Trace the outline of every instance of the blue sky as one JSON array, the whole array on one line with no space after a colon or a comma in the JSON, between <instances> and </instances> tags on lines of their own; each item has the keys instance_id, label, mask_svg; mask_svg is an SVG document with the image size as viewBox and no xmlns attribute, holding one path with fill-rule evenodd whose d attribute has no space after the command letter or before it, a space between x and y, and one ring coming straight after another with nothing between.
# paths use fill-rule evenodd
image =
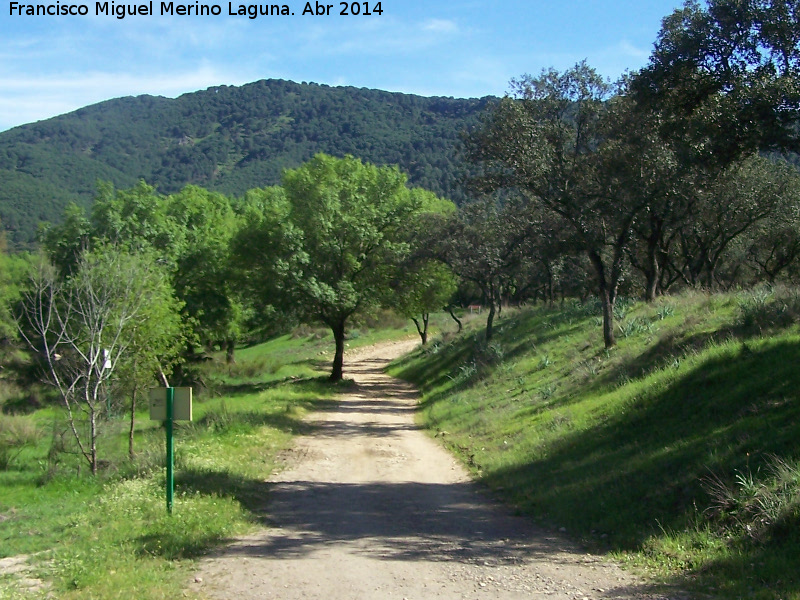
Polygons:
<instances>
[{"instance_id":1,"label":"blue sky","mask_svg":"<svg viewBox=\"0 0 800 600\"><path fill-rule=\"evenodd\" d=\"M61 5L81 1L88 7L88 16L11 16L11 1L0 0L0 130L67 112L114 97L145 94L174 96L216 85L238 85L266 78L366 87L426 95L473 97L504 94L511 78L551 67L565 69L584 59L612 80L627 70L645 65L663 17L682 5L682 0L451 1L388 0L381 2L382 15L340 17L338 1L331 16L301 16L305 2L285 0L295 16L228 17L228 0L204 0L222 7L219 17L159 16L160 0L153 0L154 15L119 18L95 14L95 1L59 0ZM234 10L256 0L233 0ZM21 0L25 2L53 2L57 0Z\"/></svg>"}]
</instances>

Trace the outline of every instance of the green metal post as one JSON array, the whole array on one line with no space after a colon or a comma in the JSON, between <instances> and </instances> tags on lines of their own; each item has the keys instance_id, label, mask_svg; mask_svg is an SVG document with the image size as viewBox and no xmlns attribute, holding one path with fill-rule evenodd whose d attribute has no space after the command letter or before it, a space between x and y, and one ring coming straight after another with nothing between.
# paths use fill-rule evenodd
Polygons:
<instances>
[{"instance_id":1,"label":"green metal post","mask_svg":"<svg viewBox=\"0 0 800 600\"><path fill-rule=\"evenodd\" d=\"M166 461L167 465L166 500L168 513L172 514L173 507L174 485L174 444L173 440L174 394L174 388L168 386L166 398Z\"/></svg>"}]
</instances>

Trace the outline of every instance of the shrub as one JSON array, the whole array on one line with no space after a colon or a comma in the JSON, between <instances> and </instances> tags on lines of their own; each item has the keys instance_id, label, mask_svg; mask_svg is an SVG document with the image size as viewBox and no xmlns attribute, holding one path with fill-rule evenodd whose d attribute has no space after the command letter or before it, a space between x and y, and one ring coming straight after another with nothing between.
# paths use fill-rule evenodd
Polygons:
<instances>
[{"instance_id":1,"label":"shrub","mask_svg":"<svg viewBox=\"0 0 800 600\"><path fill-rule=\"evenodd\" d=\"M233 379L256 379L266 374L274 375L285 365L274 357L270 356L260 356L249 360L245 360L227 365L228 376Z\"/></svg>"},{"instance_id":2,"label":"shrub","mask_svg":"<svg viewBox=\"0 0 800 600\"><path fill-rule=\"evenodd\" d=\"M36 445L43 435L31 419L19 416L6 416L0 415L0 469L6 470L17 456L21 453L24 448Z\"/></svg>"},{"instance_id":3,"label":"shrub","mask_svg":"<svg viewBox=\"0 0 800 600\"><path fill-rule=\"evenodd\" d=\"M765 329L780 327L786 327L800 320L800 295L796 288L761 286L741 295L738 301L739 324L746 329Z\"/></svg>"},{"instance_id":4,"label":"shrub","mask_svg":"<svg viewBox=\"0 0 800 600\"><path fill-rule=\"evenodd\" d=\"M674 315L675 311L675 307L670 304L663 304L656 309L656 315L658 316L659 320L663 320Z\"/></svg>"},{"instance_id":5,"label":"shrub","mask_svg":"<svg viewBox=\"0 0 800 600\"><path fill-rule=\"evenodd\" d=\"M635 302L633 299L625 297L619 296L614 305L613 312L615 320L621 321L625 319L630 309L634 306Z\"/></svg>"},{"instance_id":6,"label":"shrub","mask_svg":"<svg viewBox=\"0 0 800 600\"><path fill-rule=\"evenodd\" d=\"M800 497L800 465L776 456L771 456L767 465L767 476L759 478L760 472L753 473L750 471L737 473L732 484L727 483L717 475L712 474L702 482L711 499L710 506L706 511L723 529L745 531L749 537L758 540L765 538L771 529L796 508Z\"/></svg>"},{"instance_id":7,"label":"shrub","mask_svg":"<svg viewBox=\"0 0 800 600\"><path fill-rule=\"evenodd\" d=\"M473 361L473 362L464 363L458 367L458 372L454 375L447 377L450 379L457 385L464 384L468 382L477 374L478 370L477 364Z\"/></svg>"},{"instance_id":8,"label":"shrub","mask_svg":"<svg viewBox=\"0 0 800 600\"><path fill-rule=\"evenodd\" d=\"M618 324L620 332L624 338L628 338L634 335L645 333L653 333L653 324L644 319L637 317Z\"/></svg>"}]
</instances>

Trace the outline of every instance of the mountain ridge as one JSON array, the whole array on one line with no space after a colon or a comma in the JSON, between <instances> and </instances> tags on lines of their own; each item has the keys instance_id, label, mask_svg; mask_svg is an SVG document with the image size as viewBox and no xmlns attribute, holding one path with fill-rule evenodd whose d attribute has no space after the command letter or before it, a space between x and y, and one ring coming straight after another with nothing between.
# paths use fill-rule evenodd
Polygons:
<instances>
[{"instance_id":1,"label":"mountain ridge","mask_svg":"<svg viewBox=\"0 0 800 600\"><path fill-rule=\"evenodd\" d=\"M457 155L461 133L471 125L493 98L429 97L364 88L332 86L268 78L240 86L214 86L172 98L148 95L121 97L90 105L60 116L0 132L0 220L14 246L23 247L33 244L40 221L58 222L69 202L89 207L99 179L126 188L143 179L163 193L171 193L190 183L236 196L249 189L278 183L283 170L300 165L318 152L341 156L349 154L371 163L397 165L409 175L409 184L428 188L459 203L467 197L461 185L466 168Z\"/></svg>"}]
</instances>

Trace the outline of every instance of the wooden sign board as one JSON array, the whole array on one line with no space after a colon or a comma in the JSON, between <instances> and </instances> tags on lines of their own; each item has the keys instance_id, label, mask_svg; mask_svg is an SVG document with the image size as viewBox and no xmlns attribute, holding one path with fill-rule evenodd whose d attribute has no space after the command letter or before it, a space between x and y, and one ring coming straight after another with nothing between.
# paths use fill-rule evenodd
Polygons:
<instances>
[{"instance_id":1,"label":"wooden sign board","mask_svg":"<svg viewBox=\"0 0 800 600\"><path fill-rule=\"evenodd\" d=\"M173 420L192 421L192 388L188 387L174 388L173 403ZM150 415L150 420L165 421L167 417L166 412L167 388L163 387L150 389L149 399Z\"/></svg>"}]
</instances>

